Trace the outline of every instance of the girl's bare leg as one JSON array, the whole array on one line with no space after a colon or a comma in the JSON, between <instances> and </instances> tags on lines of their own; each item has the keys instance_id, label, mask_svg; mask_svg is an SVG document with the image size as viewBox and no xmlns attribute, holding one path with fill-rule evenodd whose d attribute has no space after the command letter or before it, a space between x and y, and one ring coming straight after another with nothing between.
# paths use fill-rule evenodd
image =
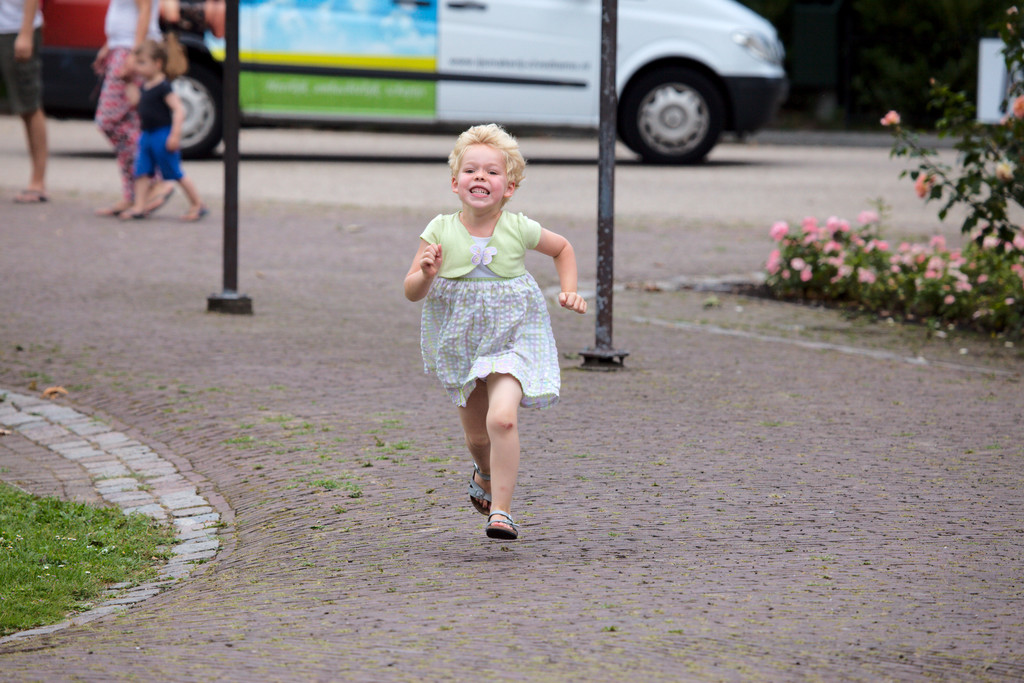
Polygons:
<instances>
[{"instance_id":1,"label":"girl's bare leg","mask_svg":"<svg viewBox=\"0 0 1024 683\"><path fill-rule=\"evenodd\" d=\"M486 419L488 408L488 397L486 384L478 382L474 390L467 399L467 406L458 408L460 420L465 434L467 447L480 472L487 476L491 470L490 453L491 444L487 431ZM491 483L482 479L474 473L474 481L486 491L490 491ZM488 506L487 502L483 501L484 508Z\"/></svg>"},{"instance_id":2,"label":"girl's bare leg","mask_svg":"<svg viewBox=\"0 0 1024 683\"><path fill-rule=\"evenodd\" d=\"M495 374L488 377L487 386L488 407L486 417L486 428L490 443L490 458L492 510L500 510L510 513L512 497L517 478L520 458L520 444L518 430L518 409L523 393L519 381L509 374ZM498 523L497 517L492 522Z\"/></svg>"},{"instance_id":3,"label":"girl's bare leg","mask_svg":"<svg viewBox=\"0 0 1024 683\"><path fill-rule=\"evenodd\" d=\"M204 207L197 188L191 179L186 176L182 176L178 181L190 203L190 208L184 217L187 220L194 220L200 217L200 213Z\"/></svg>"},{"instance_id":4,"label":"girl's bare leg","mask_svg":"<svg viewBox=\"0 0 1024 683\"><path fill-rule=\"evenodd\" d=\"M153 182L153 178L146 176L139 176L135 181L134 198L132 206L121 214L122 221L145 215L145 199Z\"/></svg>"}]
</instances>

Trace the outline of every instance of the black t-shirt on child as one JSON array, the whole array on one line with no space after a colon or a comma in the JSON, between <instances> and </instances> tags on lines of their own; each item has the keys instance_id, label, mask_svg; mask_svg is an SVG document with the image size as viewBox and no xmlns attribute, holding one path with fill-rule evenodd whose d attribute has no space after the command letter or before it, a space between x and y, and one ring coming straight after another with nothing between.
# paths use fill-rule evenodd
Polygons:
<instances>
[{"instance_id":1,"label":"black t-shirt on child","mask_svg":"<svg viewBox=\"0 0 1024 683\"><path fill-rule=\"evenodd\" d=\"M151 88L140 88L140 99L137 108L142 130L151 131L170 126L172 122L172 113L165 101L166 96L172 92L170 81L164 80Z\"/></svg>"}]
</instances>

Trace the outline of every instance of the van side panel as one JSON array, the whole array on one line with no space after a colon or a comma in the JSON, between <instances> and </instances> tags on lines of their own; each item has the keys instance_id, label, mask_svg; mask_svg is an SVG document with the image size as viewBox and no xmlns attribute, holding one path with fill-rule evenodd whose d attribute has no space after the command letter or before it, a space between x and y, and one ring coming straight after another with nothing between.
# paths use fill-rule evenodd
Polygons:
<instances>
[{"instance_id":1,"label":"van side panel","mask_svg":"<svg viewBox=\"0 0 1024 683\"><path fill-rule=\"evenodd\" d=\"M439 30L437 114L441 121L494 121L506 123L563 124L589 126L597 123L598 86L600 69L600 0L443 0L438 9Z\"/></svg>"}]
</instances>

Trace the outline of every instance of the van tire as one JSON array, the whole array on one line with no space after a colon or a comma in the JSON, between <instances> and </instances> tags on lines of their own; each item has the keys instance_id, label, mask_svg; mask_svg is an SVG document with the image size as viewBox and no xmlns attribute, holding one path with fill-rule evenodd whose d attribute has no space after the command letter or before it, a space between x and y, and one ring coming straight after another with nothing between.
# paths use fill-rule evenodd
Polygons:
<instances>
[{"instance_id":1,"label":"van tire","mask_svg":"<svg viewBox=\"0 0 1024 683\"><path fill-rule=\"evenodd\" d=\"M720 92L709 79L697 71L682 66L655 70L641 76L627 87L623 94L618 114L618 127L623 143L649 163L672 164L690 164L702 161L718 141L723 128L725 111Z\"/></svg>"},{"instance_id":2,"label":"van tire","mask_svg":"<svg viewBox=\"0 0 1024 683\"><path fill-rule=\"evenodd\" d=\"M185 107L186 115L182 133L181 150L183 158L191 159L210 156L222 139L222 90L220 78L209 69L201 64L192 63L187 73L175 79L171 85Z\"/></svg>"}]
</instances>

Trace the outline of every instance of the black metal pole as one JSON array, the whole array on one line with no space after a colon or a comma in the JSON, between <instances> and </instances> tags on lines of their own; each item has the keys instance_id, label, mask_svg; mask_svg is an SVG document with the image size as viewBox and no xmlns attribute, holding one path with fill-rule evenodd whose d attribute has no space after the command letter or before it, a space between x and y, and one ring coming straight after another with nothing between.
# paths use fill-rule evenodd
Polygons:
<instances>
[{"instance_id":1,"label":"black metal pole","mask_svg":"<svg viewBox=\"0 0 1024 683\"><path fill-rule=\"evenodd\" d=\"M252 301L248 296L238 293L238 183L240 110L239 105L239 1L229 0L225 4L225 56L222 86L223 90L224 197L223 291L208 298L208 311L241 314L252 314Z\"/></svg>"},{"instance_id":2,"label":"black metal pole","mask_svg":"<svg viewBox=\"0 0 1024 683\"><path fill-rule=\"evenodd\" d=\"M617 0L602 0L599 130L598 225L596 306L597 310L596 318L595 347L581 352L585 367L620 368L628 352L614 349L612 341L613 324L614 240L614 192L617 103L616 74L617 50Z\"/></svg>"}]
</instances>

